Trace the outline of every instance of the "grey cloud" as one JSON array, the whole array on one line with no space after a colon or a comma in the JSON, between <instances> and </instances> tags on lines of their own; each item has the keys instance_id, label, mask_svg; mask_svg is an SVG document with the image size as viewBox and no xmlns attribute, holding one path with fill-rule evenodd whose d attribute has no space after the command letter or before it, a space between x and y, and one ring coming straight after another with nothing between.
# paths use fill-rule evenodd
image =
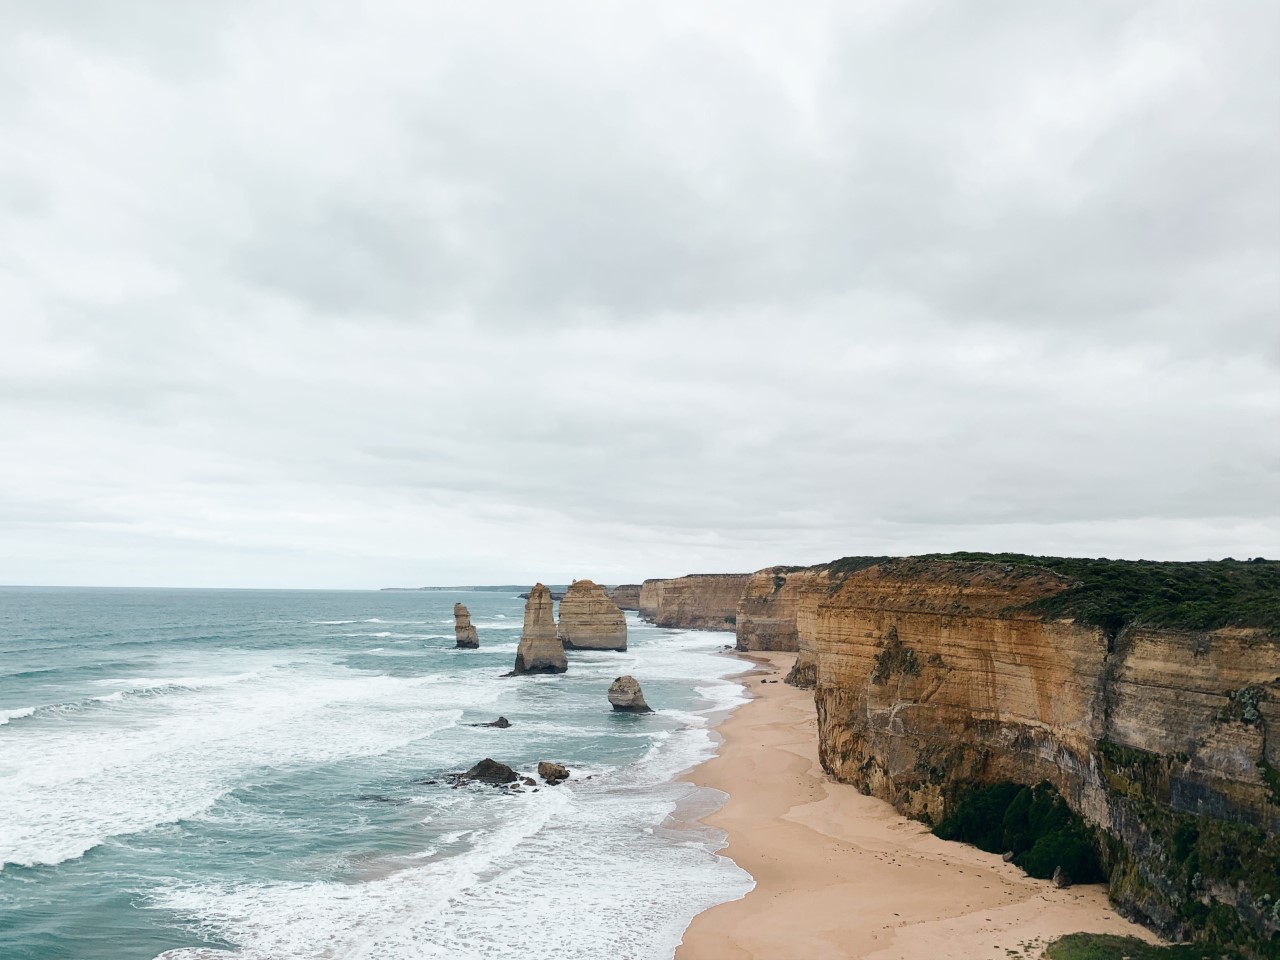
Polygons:
<instances>
[{"instance_id":1,"label":"grey cloud","mask_svg":"<svg viewBox=\"0 0 1280 960\"><path fill-rule=\"evenodd\" d=\"M1280 538L1280 83L1276 83L1277 14L1270 4L814 4L795 16L765 4L735 3L729 20L689 5L466 8L382 2L216 6L187 21L151 6L7 5L0 97L0 207L19 214L0 221L0 581L110 579L112 549L130 552L129 582L328 585L594 576L604 580L821 560L840 553L999 548L1178 557L1275 552Z\"/></svg>"}]
</instances>

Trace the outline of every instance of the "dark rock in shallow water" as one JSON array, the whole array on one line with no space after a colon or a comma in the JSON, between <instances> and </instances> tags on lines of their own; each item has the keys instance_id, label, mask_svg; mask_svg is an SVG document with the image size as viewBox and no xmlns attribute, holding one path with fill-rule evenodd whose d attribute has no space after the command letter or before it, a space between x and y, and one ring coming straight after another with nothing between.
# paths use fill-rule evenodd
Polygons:
<instances>
[{"instance_id":1,"label":"dark rock in shallow water","mask_svg":"<svg viewBox=\"0 0 1280 960\"><path fill-rule=\"evenodd\" d=\"M548 784L553 786L558 784L569 778L570 772L564 765L558 763L546 761L540 761L538 767L538 773Z\"/></svg>"},{"instance_id":2,"label":"dark rock in shallow water","mask_svg":"<svg viewBox=\"0 0 1280 960\"><path fill-rule=\"evenodd\" d=\"M615 711L638 713L648 713L653 712L644 699L640 685L634 677L628 676L623 676L615 679L608 692L608 698Z\"/></svg>"},{"instance_id":3,"label":"dark rock in shallow water","mask_svg":"<svg viewBox=\"0 0 1280 960\"><path fill-rule=\"evenodd\" d=\"M518 774L510 767L486 757L464 773L450 775L446 778L458 785L475 782L497 785L517 782Z\"/></svg>"},{"instance_id":4,"label":"dark rock in shallow water","mask_svg":"<svg viewBox=\"0 0 1280 960\"><path fill-rule=\"evenodd\" d=\"M503 716L499 716L495 721L484 723L474 723L469 725L475 727L488 727L504 729L508 728L512 725L510 721Z\"/></svg>"}]
</instances>

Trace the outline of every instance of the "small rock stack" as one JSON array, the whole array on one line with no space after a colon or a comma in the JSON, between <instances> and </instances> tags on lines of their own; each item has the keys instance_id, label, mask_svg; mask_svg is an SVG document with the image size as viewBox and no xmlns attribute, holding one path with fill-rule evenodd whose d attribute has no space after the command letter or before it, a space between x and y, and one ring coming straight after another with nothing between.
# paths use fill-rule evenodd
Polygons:
<instances>
[{"instance_id":1,"label":"small rock stack","mask_svg":"<svg viewBox=\"0 0 1280 960\"><path fill-rule=\"evenodd\" d=\"M654 711L646 704L639 682L632 676L623 676L615 679L608 692L608 698L615 711L635 713L649 713Z\"/></svg>"},{"instance_id":2,"label":"small rock stack","mask_svg":"<svg viewBox=\"0 0 1280 960\"><path fill-rule=\"evenodd\" d=\"M472 625L468 608L460 603L455 603L454 609L456 648L465 649L475 649L479 647L479 640L476 628Z\"/></svg>"}]
</instances>

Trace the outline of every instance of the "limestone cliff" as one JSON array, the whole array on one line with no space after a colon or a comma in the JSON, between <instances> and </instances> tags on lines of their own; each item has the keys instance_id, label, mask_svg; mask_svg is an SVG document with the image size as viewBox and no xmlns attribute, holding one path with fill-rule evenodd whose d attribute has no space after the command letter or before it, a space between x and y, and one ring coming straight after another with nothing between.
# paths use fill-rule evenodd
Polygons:
<instances>
[{"instance_id":1,"label":"limestone cliff","mask_svg":"<svg viewBox=\"0 0 1280 960\"><path fill-rule=\"evenodd\" d=\"M547 587L538 582L531 591L525 607L522 636L519 643L513 672L517 674L536 673L562 673L568 669L563 646L558 637L551 594Z\"/></svg>"},{"instance_id":2,"label":"limestone cliff","mask_svg":"<svg viewBox=\"0 0 1280 960\"><path fill-rule=\"evenodd\" d=\"M641 617L662 627L733 631L735 627L738 605L746 589L751 574L696 574L673 579L645 581L641 588L639 606Z\"/></svg>"},{"instance_id":3,"label":"limestone cliff","mask_svg":"<svg viewBox=\"0 0 1280 960\"><path fill-rule=\"evenodd\" d=\"M811 687L814 681L813 626L817 604L828 597L852 573L888 559L884 557L849 557L835 562L807 567L769 567L751 575L739 604L736 619L737 649L742 651L761 650L797 651L801 654L788 682Z\"/></svg>"},{"instance_id":4,"label":"limestone cliff","mask_svg":"<svg viewBox=\"0 0 1280 960\"><path fill-rule=\"evenodd\" d=\"M608 591L610 599L622 610L640 610L640 594L642 588L640 584L625 584L616 586Z\"/></svg>"},{"instance_id":5,"label":"limestone cliff","mask_svg":"<svg viewBox=\"0 0 1280 960\"><path fill-rule=\"evenodd\" d=\"M460 603L455 603L454 608L456 648L469 649L479 648L479 640L477 630L471 622L469 611L467 607Z\"/></svg>"},{"instance_id":6,"label":"limestone cliff","mask_svg":"<svg viewBox=\"0 0 1280 960\"><path fill-rule=\"evenodd\" d=\"M1067 599L1085 594L1078 579L1037 566L911 558L882 563L844 576L828 597L796 580L797 636L811 630L821 761L833 776L889 801L905 813L937 822L973 784L1050 782L1100 834L1113 899L1130 915L1171 936L1228 935L1263 956L1272 935L1280 942L1280 840L1280 637L1270 628L1222 627L1198 630L1053 616ZM768 625L748 636L787 637L786 628ZM788 587L783 583L771 595L778 611Z\"/></svg>"},{"instance_id":7,"label":"limestone cliff","mask_svg":"<svg viewBox=\"0 0 1280 960\"><path fill-rule=\"evenodd\" d=\"M565 649L574 649L625 651L627 647L627 630L625 617L620 609L609 597L604 587L585 579L572 582L560 604L558 635Z\"/></svg>"}]
</instances>

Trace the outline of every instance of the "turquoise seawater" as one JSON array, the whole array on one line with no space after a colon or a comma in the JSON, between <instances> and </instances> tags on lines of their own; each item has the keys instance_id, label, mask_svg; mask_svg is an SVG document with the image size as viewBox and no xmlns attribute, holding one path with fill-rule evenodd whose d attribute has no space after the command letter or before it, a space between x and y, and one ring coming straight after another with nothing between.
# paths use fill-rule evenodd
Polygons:
<instances>
[{"instance_id":1,"label":"turquoise seawater","mask_svg":"<svg viewBox=\"0 0 1280 960\"><path fill-rule=\"evenodd\" d=\"M748 891L751 878L717 853L724 838L686 820L715 798L673 778L714 751L714 721L741 699L741 662L719 655L728 635L662 630L629 618L630 648L627 653L571 653L569 674L507 679L520 633L523 600L497 593L142 590L2 588L0 602L0 954L4 960L285 960L291 958L668 959L695 912ZM570 766L574 782L513 795L480 785L454 789L439 778L490 756L529 774L543 758ZM623 672L638 676L656 715L615 715L605 699L609 682ZM478 652L453 650L452 605L467 603L483 644ZM500 716L513 722L507 730L471 726Z\"/></svg>"}]
</instances>

